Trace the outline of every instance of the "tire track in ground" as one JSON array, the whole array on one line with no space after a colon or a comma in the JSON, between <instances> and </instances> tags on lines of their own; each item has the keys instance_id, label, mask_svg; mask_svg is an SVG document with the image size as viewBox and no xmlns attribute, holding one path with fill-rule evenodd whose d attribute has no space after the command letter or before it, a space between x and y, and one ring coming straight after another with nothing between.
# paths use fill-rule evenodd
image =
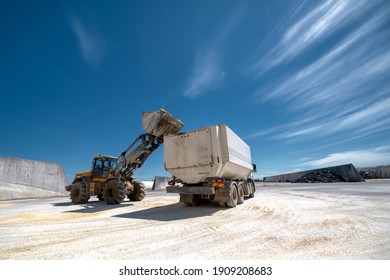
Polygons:
<instances>
[{"instance_id":1,"label":"tire track in ground","mask_svg":"<svg viewBox=\"0 0 390 280\"><path fill-rule=\"evenodd\" d=\"M363 196L335 195L334 191L329 194L323 191L315 193L316 186L311 186L310 191L305 191L305 187L297 188L263 189L259 188L255 198L246 200L235 208L222 208L214 204L207 204L196 207L186 207L178 203L178 196L170 196L164 193L155 193L141 202L126 202L118 206L109 206L93 201L83 205L72 205L66 199L37 200L31 203L18 202L7 210L0 225L0 257L6 259L170 259L316 259L390 258L390 218L388 214L390 210L390 202L381 196Z\"/></svg>"}]
</instances>

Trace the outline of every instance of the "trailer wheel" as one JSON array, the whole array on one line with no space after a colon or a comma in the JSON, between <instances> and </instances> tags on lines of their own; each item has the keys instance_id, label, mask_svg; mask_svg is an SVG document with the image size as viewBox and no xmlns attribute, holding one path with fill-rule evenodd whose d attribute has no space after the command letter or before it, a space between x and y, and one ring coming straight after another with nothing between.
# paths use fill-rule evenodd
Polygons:
<instances>
[{"instance_id":1,"label":"trailer wheel","mask_svg":"<svg viewBox=\"0 0 390 280\"><path fill-rule=\"evenodd\" d=\"M134 183L133 181L134 188L134 192L130 193L128 196L129 200L132 201L139 201L143 200L146 195L146 186L141 182L135 181Z\"/></svg>"},{"instance_id":2,"label":"trailer wheel","mask_svg":"<svg viewBox=\"0 0 390 280\"><path fill-rule=\"evenodd\" d=\"M238 182L237 188L237 192L238 196L237 200L237 204L241 204L244 203L244 196L245 196L243 188L243 184L240 182L239 184Z\"/></svg>"},{"instance_id":3,"label":"trailer wheel","mask_svg":"<svg viewBox=\"0 0 390 280\"><path fill-rule=\"evenodd\" d=\"M254 181L251 181L250 184L250 192L249 197L252 198L254 197L255 189L255 185Z\"/></svg>"},{"instance_id":4,"label":"trailer wheel","mask_svg":"<svg viewBox=\"0 0 390 280\"><path fill-rule=\"evenodd\" d=\"M88 192L87 187L84 182L80 181L76 181L72 186L70 194L70 198L73 203L76 204L86 203L89 199L89 195Z\"/></svg>"},{"instance_id":5,"label":"trailer wheel","mask_svg":"<svg viewBox=\"0 0 390 280\"><path fill-rule=\"evenodd\" d=\"M107 182L104 186L103 191L103 198L106 203L111 205L114 204L119 204L124 200L125 196L125 186L123 181L119 180L115 179L117 180L111 180Z\"/></svg>"},{"instance_id":6,"label":"trailer wheel","mask_svg":"<svg viewBox=\"0 0 390 280\"><path fill-rule=\"evenodd\" d=\"M235 183L232 183L230 187L231 189L229 195L229 202L226 202L226 206L230 208L233 208L237 206L238 196L237 188Z\"/></svg>"}]
</instances>

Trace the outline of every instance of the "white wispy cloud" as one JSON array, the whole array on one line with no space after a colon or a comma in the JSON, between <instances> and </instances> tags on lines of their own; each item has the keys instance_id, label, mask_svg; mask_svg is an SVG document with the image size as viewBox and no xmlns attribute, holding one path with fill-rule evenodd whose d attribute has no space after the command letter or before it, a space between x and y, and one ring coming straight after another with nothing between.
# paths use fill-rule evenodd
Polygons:
<instances>
[{"instance_id":1,"label":"white wispy cloud","mask_svg":"<svg viewBox=\"0 0 390 280\"><path fill-rule=\"evenodd\" d=\"M217 35L212 37L214 38L205 44L205 47L197 49L194 60L192 70L185 87L183 95L190 98L198 97L205 93L218 87L225 78L227 74L223 67L222 55L223 51L223 44L226 38L241 19L243 15L243 10L238 9L232 17L217 31Z\"/></svg>"},{"instance_id":2,"label":"white wispy cloud","mask_svg":"<svg viewBox=\"0 0 390 280\"><path fill-rule=\"evenodd\" d=\"M266 87L260 86L252 96L252 100L263 102L276 102L283 105L284 109L289 111L294 118L290 122L282 124L275 129L255 132L252 136L267 136L272 139L284 140L291 139L305 139L310 136L320 137L349 132L349 139L354 139L382 131L387 131L390 127L390 59L389 42L390 30L385 28L390 10L390 6L380 9L372 9L371 3L366 3L367 7L362 6L363 1L358 1L355 7L352 1L327 1L317 8L288 28L281 40L280 44L291 40L293 46L297 46L301 33L310 42L329 35L335 30L349 24L351 19L360 16L371 9L371 16L365 16L356 27L345 36L337 41L325 52L310 64L291 73L281 80L274 81ZM323 27L314 15L319 15L327 24ZM317 26L314 32L308 23L313 21ZM304 43L305 48L311 45ZM332 23L328 22L330 16Z\"/></svg>"},{"instance_id":3,"label":"white wispy cloud","mask_svg":"<svg viewBox=\"0 0 390 280\"><path fill-rule=\"evenodd\" d=\"M211 50L203 52L198 52L196 55L193 68L193 72L184 91L183 95L187 97L196 97L217 86L220 81L224 78L225 72L222 71L218 55L215 51Z\"/></svg>"},{"instance_id":4,"label":"white wispy cloud","mask_svg":"<svg viewBox=\"0 0 390 280\"><path fill-rule=\"evenodd\" d=\"M384 165L389 163L390 153L390 146L383 146L375 148L363 150L345 151L346 152L334 153L330 154L323 158L318 159L305 162L300 165L302 166L316 168L339 165L351 163L358 167Z\"/></svg>"},{"instance_id":5,"label":"white wispy cloud","mask_svg":"<svg viewBox=\"0 0 390 280\"><path fill-rule=\"evenodd\" d=\"M301 136L307 137L311 135L315 135L319 137L352 130L351 135L359 135L362 137L367 135L363 133L365 132L375 133L379 131L387 131L390 127L389 111L390 105L390 98L386 98L371 105L360 109L348 114L344 112L335 113L333 116L329 116L327 120L318 120L300 128L293 125L287 126L286 132L279 132L272 136L271 139L286 139Z\"/></svg>"},{"instance_id":6,"label":"white wispy cloud","mask_svg":"<svg viewBox=\"0 0 390 280\"><path fill-rule=\"evenodd\" d=\"M323 1L315 8L302 17L291 22L287 22L284 27L289 26L282 35L279 41L267 54L256 61L252 66L252 70L262 72L287 62L293 59L300 54L313 45L322 41L330 35L361 15L367 9L367 0L331 0L327 1Z\"/></svg>"},{"instance_id":7,"label":"white wispy cloud","mask_svg":"<svg viewBox=\"0 0 390 280\"><path fill-rule=\"evenodd\" d=\"M77 16L73 15L69 18L70 24L77 38L78 42L81 52L83 58L90 66L97 67L99 66L105 54L105 43L103 39L97 34L95 30L86 27L86 25L81 22Z\"/></svg>"}]
</instances>

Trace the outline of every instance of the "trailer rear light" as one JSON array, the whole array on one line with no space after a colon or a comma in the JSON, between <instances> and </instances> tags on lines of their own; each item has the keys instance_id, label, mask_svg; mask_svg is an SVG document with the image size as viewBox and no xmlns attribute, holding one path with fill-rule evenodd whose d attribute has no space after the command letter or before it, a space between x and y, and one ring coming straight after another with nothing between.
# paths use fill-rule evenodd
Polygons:
<instances>
[{"instance_id":1,"label":"trailer rear light","mask_svg":"<svg viewBox=\"0 0 390 280\"><path fill-rule=\"evenodd\" d=\"M168 183L169 186L175 186L176 182L174 180L170 180Z\"/></svg>"},{"instance_id":2,"label":"trailer rear light","mask_svg":"<svg viewBox=\"0 0 390 280\"><path fill-rule=\"evenodd\" d=\"M224 187L224 182L225 182L224 178L219 178L215 179L212 183L212 186L215 187Z\"/></svg>"}]
</instances>

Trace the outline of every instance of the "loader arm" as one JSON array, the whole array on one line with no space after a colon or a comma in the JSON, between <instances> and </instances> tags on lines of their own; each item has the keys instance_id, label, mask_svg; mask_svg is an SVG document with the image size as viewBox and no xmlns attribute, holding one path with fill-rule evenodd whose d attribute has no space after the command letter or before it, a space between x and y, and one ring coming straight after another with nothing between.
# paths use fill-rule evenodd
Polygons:
<instances>
[{"instance_id":1,"label":"loader arm","mask_svg":"<svg viewBox=\"0 0 390 280\"><path fill-rule=\"evenodd\" d=\"M146 133L138 136L132 144L124 151L123 151L114 164L111 169L111 175L124 178L129 181L132 181L132 176L135 170L141 167L145 161L163 142L164 135L165 136L178 133L184 124L179 120L175 118L163 109L153 112L142 112L142 124L143 128Z\"/></svg>"},{"instance_id":2,"label":"loader arm","mask_svg":"<svg viewBox=\"0 0 390 280\"><path fill-rule=\"evenodd\" d=\"M148 157L163 143L163 137L157 137L151 134L145 133L136 138L134 142L124 151L121 154L113 165L112 170L112 174L117 177L123 177L130 181L136 169L140 168Z\"/></svg>"}]
</instances>

